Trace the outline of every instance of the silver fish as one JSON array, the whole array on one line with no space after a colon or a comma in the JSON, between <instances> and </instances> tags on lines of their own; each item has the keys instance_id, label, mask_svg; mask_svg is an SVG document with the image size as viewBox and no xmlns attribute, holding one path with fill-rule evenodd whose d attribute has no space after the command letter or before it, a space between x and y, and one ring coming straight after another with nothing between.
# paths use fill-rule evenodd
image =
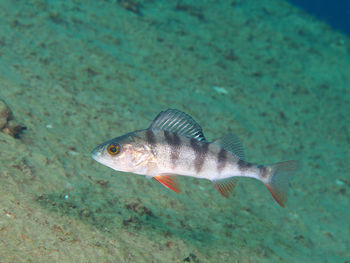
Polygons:
<instances>
[{"instance_id":1,"label":"silver fish","mask_svg":"<svg viewBox=\"0 0 350 263\"><path fill-rule=\"evenodd\" d=\"M152 123L149 128L132 132L110 140L99 145L93 150L91 155L94 160L115 170L143 175L154 178L168 188L176 192L180 192L175 175L180 175L211 180L220 194L227 198L234 188L235 184L234 177L251 177L263 182L279 205L284 207L287 197L288 179L298 168L298 161L289 161L268 165L257 165L244 161L243 145L235 135L229 135L213 142L208 142L205 138L201 127L186 113L173 109L169 109L159 113Z\"/></svg>"}]
</instances>

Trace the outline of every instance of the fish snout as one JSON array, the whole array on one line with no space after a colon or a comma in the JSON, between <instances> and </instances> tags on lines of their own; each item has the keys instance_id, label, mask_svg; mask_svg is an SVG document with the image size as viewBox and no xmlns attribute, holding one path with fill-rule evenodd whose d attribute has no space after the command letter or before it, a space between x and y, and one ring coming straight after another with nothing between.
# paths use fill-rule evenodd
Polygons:
<instances>
[{"instance_id":1,"label":"fish snout","mask_svg":"<svg viewBox=\"0 0 350 263\"><path fill-rule=\"evenodd\" d=\"M91 155L92 159L94 159L94 160L99 162L102 156L101 146L98 146L92 150Z\"/></svg>"}]
</instances>

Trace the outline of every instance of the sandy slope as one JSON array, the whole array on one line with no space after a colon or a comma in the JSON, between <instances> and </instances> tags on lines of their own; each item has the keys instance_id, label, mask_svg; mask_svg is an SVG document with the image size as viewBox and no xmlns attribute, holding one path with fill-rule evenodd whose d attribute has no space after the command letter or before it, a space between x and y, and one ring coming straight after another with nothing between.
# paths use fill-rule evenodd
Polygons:
<instances>
[{"instance_id":1,"label":"sandy slope","mask_svg":"<svg viewBox=\"0 0 350 263\"><path fill-rule=\"evenodd\" d=\"M0 262L290 262L345 262L350 259L348 196L350 185L348 158L349 126L350 40L281 1L202 1L201 6L187 1L177 2L144 0L136 13L127 9L136 9L129 1L60 1L25 1L28 2L0 1L0 97L11 109L18 122L28 127L19 140L0 132ZM286 209L279 208L262 184L253 180L240 180L235 195L227 200L220 197L210 182L179 178L183 193L178 195L141 176L117 173L91 160L90 151L96 145L109 138L147 126L158 112L169 107L187 111L200 123L210 140L234 131L245 144L247 160L258 163L271 163L288 159L302 160L300 174L291 181L290 200Z\"/></svg>"}]
</instances>

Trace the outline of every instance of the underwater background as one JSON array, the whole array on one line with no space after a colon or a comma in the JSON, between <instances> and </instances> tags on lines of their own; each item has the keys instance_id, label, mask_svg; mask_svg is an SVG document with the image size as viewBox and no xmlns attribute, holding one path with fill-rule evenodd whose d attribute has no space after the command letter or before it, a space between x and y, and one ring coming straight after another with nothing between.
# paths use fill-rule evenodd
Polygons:
<instances>
[{"instance_id":1,"label":"underwater background","mask_svg":"<svg viewBox=\"0 0 350 263\"><path fill-rule=\"evenodd\" d=\"M45 0L11 1L1 0L0 8L0 262L343 262L350 262L350 220L349 203L350 181L349 152L350 138L349 119L350 105L350 40L343 29L332 26L286 1L278 0L217 0L189 1L144 0L52 1ZM243 142L247 161L264 164L296 159L301 162L300 171L290 181L289 200L286 208L279 207L262 183L253 179L239 178L234 195L227 199L220 197L210 181L178 177L182 192L178 194L143 176L117 172L94 161L90 156L91 150L98 144L131 131L148 127L158 112L173 107L189 114L201 125L207 138L212 141L229 133L235 133Z\"/></svg>"},{"instance_id":2,"label":"underwater background","mask_svg":"<svg viewBox=\"0 0 350 263\"><path fill-rule=\"evenodd\" d=\"M350 36L350 1L346 0L329 1L327 0L288 0L292 3L295 4L311 14L315 16L321 20L326 22L332 26L333 28L341 31L349 36Z\"/></svg>"}]
</instances>

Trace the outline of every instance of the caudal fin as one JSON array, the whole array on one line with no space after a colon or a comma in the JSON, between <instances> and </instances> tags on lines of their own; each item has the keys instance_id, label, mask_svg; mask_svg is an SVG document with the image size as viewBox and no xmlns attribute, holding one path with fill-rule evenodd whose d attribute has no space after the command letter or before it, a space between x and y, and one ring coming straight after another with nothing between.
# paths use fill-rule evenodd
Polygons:
<instances>
[{"instance_id":1,"label":"caudal fin","mask_svg":"<svg viewBox=\"0 0 350 263\"><path fill-rule=\"evenodd\" d=\"M288 185L289 177L293 175L298 169L299 165L298 161L285 161L268 166L271 170L270 174L268 178L265 183L265 184L273 197L277 202L280 206L284 207L287 200Z\"/></svg>"}]
</instances>

